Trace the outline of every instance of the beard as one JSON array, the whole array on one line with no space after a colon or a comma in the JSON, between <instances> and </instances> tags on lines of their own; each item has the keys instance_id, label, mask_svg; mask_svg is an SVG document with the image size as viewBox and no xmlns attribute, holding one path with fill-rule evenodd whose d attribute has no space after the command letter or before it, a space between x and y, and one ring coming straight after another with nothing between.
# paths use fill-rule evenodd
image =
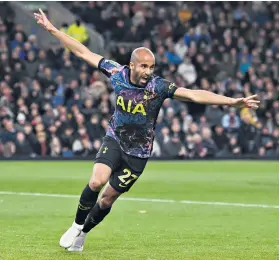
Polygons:
<instances>
[{"instance_id":1,"label":"beard","mask_svg":"<svg viewBox=\"0 0 280 260\"><path fill-rule=\"evenodd\" d=\"M146 76L141 73L140 75L140 73L136 73L136 77L135 75L136 80L134 81L136 81L136 85L138 85L142 87L145 87L150 80L151 78L151 76Z\"/></svg>"}]
</instances>

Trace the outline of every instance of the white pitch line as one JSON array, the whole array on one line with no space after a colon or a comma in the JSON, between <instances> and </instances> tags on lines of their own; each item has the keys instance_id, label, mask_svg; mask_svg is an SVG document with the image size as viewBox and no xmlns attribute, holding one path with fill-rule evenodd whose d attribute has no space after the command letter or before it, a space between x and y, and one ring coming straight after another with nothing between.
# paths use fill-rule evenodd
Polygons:
<instances>
[{"instance_id":1,"label":"white pitch line","mask_svg":"<svg viewBox=\"0 0 280 260\"><path fill-rule=\"evenodd\" d=\"M206 205L227 206L245 207L249 208L251 207L260 208L273 208L277 209L280 207L275 205L259 204L246 204L240 203L220 202L216 202L198 201L180 200L182 201L173 200L161 199L139 198L120 197L119 200L130 201L150 202L161 203L176 203L187 204L202 205ZM76 195L64 194L60 194L38 193L20 192L0 191L0 195L14 195L25 196L46 197L68 198L78 198L81 196Z\"/></svg>"}]
</instances>

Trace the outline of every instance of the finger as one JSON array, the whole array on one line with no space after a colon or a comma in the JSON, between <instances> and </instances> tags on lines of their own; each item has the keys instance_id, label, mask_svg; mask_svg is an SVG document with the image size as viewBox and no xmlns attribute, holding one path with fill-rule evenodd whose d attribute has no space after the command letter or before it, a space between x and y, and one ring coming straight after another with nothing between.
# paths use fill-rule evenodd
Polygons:
<instances>
[{"instance_id":1,"label":"finger","mask_svg":"<svg viewBox=\"0 0 280 260\"><path fill-rule=\"evenodd\" d=\"M254 95L250 96L244 99L246 100L250 100L258 98L258 95Z\"/></svg>"},{"instance_id":2,"label":"finger","mask_svg":"<svg viewBox=\"0 0 280 260\"><path fill-rule=\"evenodd\" d=\"M43 11L42 11L40 7L39 10L42 16L43 15L44 16L45 15Z\"/></svg>"},{"instance_id":3,"label":"finger","mask_svg":"<svg viewBox=\"0 0 280 260\"><path fill-rule=\"evenodd\" d=\"M246 107L250 108L257 109L259 106L255 104L251 104Z\"/></svg>"},{"instance_id":4,"label":"finger","mask_svg":"<svg viewBox=\"0 0 280 260\"><path fill-rule=\"evenodd\" d=\"M36 20L38 21L43 20L39 17L35 17Z\"/></svg>"},{"instance_id":5,"label":"finger","mask_svg":"<svg viewBox=\"0 0 280 260\"><path fill-rule=\"evenodd\" d=\"M260 103L260 101L258 100L250 100L246 102L250 103Z\"/></svg>"}]
</instances>

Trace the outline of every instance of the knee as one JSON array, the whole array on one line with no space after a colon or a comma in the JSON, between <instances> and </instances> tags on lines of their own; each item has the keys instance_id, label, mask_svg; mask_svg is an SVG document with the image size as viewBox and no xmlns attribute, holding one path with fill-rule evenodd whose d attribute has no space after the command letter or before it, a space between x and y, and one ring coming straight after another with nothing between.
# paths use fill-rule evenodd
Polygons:
<instances>
[{"instance_id":1,"label":"knee","mask_svg":"<svg viewBox=\"0 0 280 260\"><path fill-rule=\"evenodd\" d=\"M94 191L100 191L102 188L104 184L103 185L102 181L98 180L90 180L89 185L90 189Z\"/></svg>"},{"instance_id":2,"label":"knee","mask_svg":"<svg viewBox=\"0 0 280 260\"><path fill-rule=\"evenodd\" d=\"M99 204L102 209L104 209L112 207L113 204L115 200L115 198L107 196L105 197L101 197L100 201L99 199Z\"/></svg>"}]
</instances>

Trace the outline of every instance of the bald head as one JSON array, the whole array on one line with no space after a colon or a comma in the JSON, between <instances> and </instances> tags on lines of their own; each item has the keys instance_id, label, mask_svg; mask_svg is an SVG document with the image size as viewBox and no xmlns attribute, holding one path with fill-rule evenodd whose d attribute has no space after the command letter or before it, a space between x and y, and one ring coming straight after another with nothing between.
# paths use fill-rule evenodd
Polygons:
<instances>
[{"instance_id":1,"label":"bald head","mask_svg":"<svg viewBox=\"0 0 280 260\"><path fill-rule=\"evenodd\" d=\"M151 60L155 61L155 59L154 55L150 49L144 47L140 47L138 48L137 48L132 52L130 61L133 62L141 62L147 60Z\"/></svg>"},{"instance_id":2,"label":"bald head","mask_svg":"<svg viewBox=\"0 0 280 260\"><path fill-rule=\"evenodd\" d=\"M134 50L131 55L130 63L129 68L130 66L130 76L131 82L135 84L140 86L144 86L148 83L152 76L155 68L155 59L154 55L151 50L148 49L144 47L141 47Z\"/></svg>"}]
</instances>

